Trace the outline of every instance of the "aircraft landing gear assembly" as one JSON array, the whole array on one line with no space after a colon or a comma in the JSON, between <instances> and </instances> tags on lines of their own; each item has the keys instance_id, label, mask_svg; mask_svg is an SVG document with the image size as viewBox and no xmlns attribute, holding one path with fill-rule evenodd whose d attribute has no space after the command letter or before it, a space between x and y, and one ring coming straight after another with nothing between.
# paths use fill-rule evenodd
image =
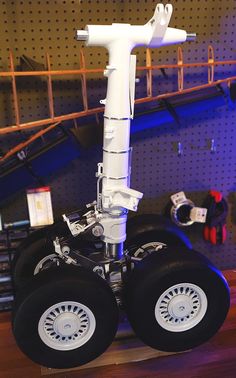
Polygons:
<instances>
[{"instance_id":1,"label":"aircraft landing gear assembly","mask_svg":"<svg viewBox=\"0 0 236 378\"><path fill-rule=\"evenodd\" d=\"M77 39L85 41L86 45L107 47L109 54L109 62L103 74L108 78L107 97L101 103L105 105L104 126L103 162L98 164L97 181L97 198L83 213L64 215L64 223L45 230L41 230L31 236L21 248L21 252L14 263L14 278L16 289L15 307L13 314L13 332L20 349L36 363L53 368L68 368L85 364L103 353L113 340L118 326L118 307L124 308L135 332L147 345L165 351L181 351L190 349L208 340L222 325L229 309L229 289L224 277L206 258L191 249L190 243L178 228L157 215L135 217L127 222L128 210L136 211L143 194L130 188L130 121L133 116L135 86L136 56L131 54L134 47L143 46L154 48L196 39L194 35L181 30L168 27L172 12L172 5L158 4L151 20L143 26L132 26L128 24L115 24L104 26L88 25L85 30L77 30Z\"/></svg>"}]
</instances>

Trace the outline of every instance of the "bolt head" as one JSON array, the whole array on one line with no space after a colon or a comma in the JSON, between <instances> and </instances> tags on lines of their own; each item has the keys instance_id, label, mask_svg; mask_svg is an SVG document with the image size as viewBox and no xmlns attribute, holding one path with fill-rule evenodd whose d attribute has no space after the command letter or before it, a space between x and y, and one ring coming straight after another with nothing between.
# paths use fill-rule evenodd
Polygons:
<instances>
[{"instance_id":1,"label":"bolt head","mask_svg":"<svg viewBox=\"0 0 236 378\"><path fill-rule=\"evenodd\" d=\"M103 225L97 225L93 227L92 232L92 233L95 237L99 237L103 235L104 230L102 226Z\"/></svg>"}]
</instances>

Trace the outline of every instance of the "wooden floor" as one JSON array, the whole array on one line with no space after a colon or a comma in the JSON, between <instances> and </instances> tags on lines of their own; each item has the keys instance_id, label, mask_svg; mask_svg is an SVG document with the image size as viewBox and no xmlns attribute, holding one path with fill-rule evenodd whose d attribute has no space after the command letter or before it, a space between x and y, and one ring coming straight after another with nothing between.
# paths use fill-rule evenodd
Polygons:
<instances>
[{"instance_id":1,"label":"wooden floor","mask_svg":"<svg viewBox=\"0 0 236 378\"><path fill-rule=\"evenodd\" d=\"M236 378L236 270L224 272L231 286L231 308L225 324L215 337L214 337L207 343L187 353L152 359L147 361L118 365L113 365L92 369L87 369L79 371L59 373L51 375L52 378L70 378L74 377L83 378L127 378L148 378L150 377L163 378L169 377L174 378ZM11 329L10 321L11 317L9 313L2 313L0 316L0 378L37 378L42 376L40 366L33 363L26 357L22 354L15 344Z\"/></svg>"}]
</instances>

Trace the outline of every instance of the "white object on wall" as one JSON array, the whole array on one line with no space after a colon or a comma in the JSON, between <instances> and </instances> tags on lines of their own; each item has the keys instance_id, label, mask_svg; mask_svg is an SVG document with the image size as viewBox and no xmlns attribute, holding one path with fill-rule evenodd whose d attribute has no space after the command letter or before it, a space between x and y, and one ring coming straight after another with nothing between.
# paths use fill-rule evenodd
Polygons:
<instances>
[{"instance_id":1,"label":"white object on wall","mask_svg":"<svg viewBox=\"0 0 236 378\"><path fill-rule=\"evenodd\" d=\"M40 188L31 189L27 190L27 200L29 213L30 223L31 227L35 227L40 226L49 225L54 223L52 205L51 198L51 194L50 187L38 187Z\"/></svg>"}]
</instances>

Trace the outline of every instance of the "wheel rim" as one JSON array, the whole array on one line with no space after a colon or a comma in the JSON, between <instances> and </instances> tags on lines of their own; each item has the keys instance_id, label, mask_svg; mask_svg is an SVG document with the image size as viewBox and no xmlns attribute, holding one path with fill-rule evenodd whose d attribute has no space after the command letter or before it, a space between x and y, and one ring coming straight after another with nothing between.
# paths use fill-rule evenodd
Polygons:
<instances>
[{"instance_id":1,"label":"wheel rim","mask_svg":"<svg viewBox=\"0 0 236 378\"><path fill-rule=\"evenodd\" d=\"M167 246L166 245L166 244L159 242L155 241L151 241L151 242L145 244L139 247L133 254L133 256L137 258L141 257L145 257L147 255L152 253L153 252L158 251Z\"/></svg>"},{"instance_id":2,"label":"wheel rim","mask_svg":"<svg viewBox=\"0 0 236 378\"><path fill-rule=\"evenodd\" d=\"M202 320L206 313L208 304L207 298L203 290L199 286L189 283L180 283L169 288L161 295L156 304L155 309L155 317L160 326L168 331L177 332L181 332L189 330L196 326Z\"/></svg>"},{"instance_id":3,"label":"wheel rim","mask_svg":"<svg viewBox=\"0 0 236 378\"><path fill-rule=\"evenodd\" d=\"M34 275L38 274L41 271L48 265L51 265L56 263L57 266L58 264L59 266L60 262L58 257L59 256L54 253L49 255L48 255L44 257L44 258L39 261L34 270Z\"/></svg>"},{"instance_id":4,"label":"wheel rim","mask_svg":"<svg viewBox=\"0 0 236 378\"><path fill-rule=\"evenodd\" d=\"M67 301L56 304L47 309L40 318L38 326L38 332L41 339L46 345L53 349L64 351L71 350L78 348L85 344L93 335L96 327L96 320L91 310L86 306L78 302Z\"/></svg>"}]
</instances>

